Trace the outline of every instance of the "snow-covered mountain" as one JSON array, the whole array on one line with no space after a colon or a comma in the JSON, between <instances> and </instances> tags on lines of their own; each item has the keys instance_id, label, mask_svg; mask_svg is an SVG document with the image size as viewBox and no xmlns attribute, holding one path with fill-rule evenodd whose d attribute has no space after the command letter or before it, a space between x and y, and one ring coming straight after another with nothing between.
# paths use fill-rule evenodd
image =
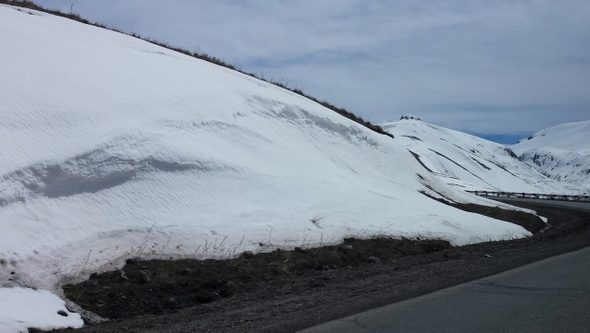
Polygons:
<instances>
[{"instance_id":1,"label":"snow-covered mountain","mask_svg":"<svg viewBox=\"0 0 590 333\"><path fill-rule=\"evenodd\" d=\"M337 242L345 237L381 234L443 238L457 244L530 236L521 226L459 210L431 199L421 191L457 202L500 205L448 186L424 170L400 140L378 134L306 98L254 78L124 35L40 12L0 5L0 220L3 226L0 235L0 285L23 285L53 289L64 279L78 278L92 271L115 267L128 257L229 257L241 251Z\"/></svg>"},{"instance_id":2,"label":"snow-covered mountain","mask_svg":"<svg viewBox=\"0 0 590 333\"><path fill-rule=\"evenodd\" d=\"M466 190L481 190L515 192L550 193L580 193L580 188L573 184L566 184L548 178L534 167L522 162L510 147L467 134L418 120L406 119L382 124L383 128L396 135L396 139L421 163L424 169L445 183Z\"/></svg>"},{"instance_id":3,"label":"snow-covered mountain","mask_svg":"<svg viewBox=\"0 0 590 333\"><path fill-rule=\"evenodd\" d=\"M531 165L550 178L569 183L573 185L585 187L587 193L590 192L590 120L578 122L567 123L552 127L542 130L512 146L512 149L519 155L520 159Z\"/></svg>"}]
</instances>

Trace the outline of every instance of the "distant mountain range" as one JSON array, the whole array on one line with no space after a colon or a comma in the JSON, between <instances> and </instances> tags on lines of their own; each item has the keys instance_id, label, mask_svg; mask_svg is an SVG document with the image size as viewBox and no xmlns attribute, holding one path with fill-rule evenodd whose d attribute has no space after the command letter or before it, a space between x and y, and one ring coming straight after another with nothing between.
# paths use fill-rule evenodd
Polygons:
<instances>
[{"instance_id":1,"label":"distant mountain range","mask_svg":"<svg viewBox=\"0 0 590 333\"><path fill-rule=\"evenodd\" d=\"M519 156L521 160L534 167L547 177L580 187L587 192L590 187L590 120L578 122L566 123L542 130L521 141L517 144L511 147Z\"/></svg>"},{"instance_id":2,"label":"distant mountain range","mask_svg":"<svg viewBox=\"0 0 590 333\"><path fill-rule=\"evenodd\" d=\"M516 192L553 193L566 193L573 194L588 193L590 186L590 134L590 121L565 124L543 130L514 145L503 145L471 135L432 124L410 117L398 121L382 123L382 127L394 135L420 163L427 170L449 185L468 190L482 190Z\"/></svg>"}]
</instances>

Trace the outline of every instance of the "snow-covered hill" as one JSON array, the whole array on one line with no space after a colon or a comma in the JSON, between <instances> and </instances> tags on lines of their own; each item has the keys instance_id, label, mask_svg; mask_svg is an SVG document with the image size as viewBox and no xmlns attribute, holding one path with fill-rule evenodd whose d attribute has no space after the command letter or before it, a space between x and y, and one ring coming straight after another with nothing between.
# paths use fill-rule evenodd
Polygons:
<instances>
[{"instance_id":1,"label":"snow-covered hill","mask_svg":"<svg viewBox=\"0 0 590 333\"><path fill-rule=\"evenodd\" d=\"M575 185L569 185L550 179L541 173L535 168L519 160L518 156L512 151L510 146L506 146L477 137L418 120L408 119L381 124L383 128L396 135L397 140L420 161L424 168L444 182L455 187L467 190L480 190L518 192L547 193L580 193L580 188Z\"/></svg>"},{"instance_id":2,"label":"snow-covered hill","mask_svg":"<svg viewBox=\"0 0 590 333\"><path fill-rule=\"evenodd\" d=\"M578 122L567 123L545 129L538 132L528 138L522 140L517 144L512 147L522 160L536 168L545 175L551 178L585 188L586 193L590 193L590 120Z\"/></svg>"},{"instance_id":3,"label":"snow-covered hill","mask_svg":"<svg viewBox=\"0 0 590 333\"><path fill-rule=\"evenodd\" d=\"M426 173L408 151L394 139L376 133L298 95L254 78L120 34L42 13L0 6L0 102L0 219L4 224L0 239L0 256L6 263L1 272L16 271L15 282L49 285L62 277L97 268L119 257L138 255L159 256L174 254L213 257L275 245L286 246L336 241L345 236L371 235L380 232L393 235L441 237L457 244L529 235L522 227L451 208L420 194L427 186L461 202L493 203L445 186Z\"/></svg>"},{"instance_id":4,"label":"snow-covered hill","mask_svg":"<svg viewBox=\"0 0 590 333\"><path fill-rule=\"evenodd\" d=\"M276 247L309 246L339 241L344 237L366 237L377 234L411 237L418 236L446 239L457 245L483 241L524 237L531 234L520 226L452 208L420 193L425 192L458 202L499 205L448 186L424 170L401 141L371 131L306 98L248 76L121 34L43 13L0 5L0 222L0 286L30 286L57 291L60 281L80 278L92 271L115 268L127 257L229 257L246 250L259 251Z\"/></svg>"}]
</instances>

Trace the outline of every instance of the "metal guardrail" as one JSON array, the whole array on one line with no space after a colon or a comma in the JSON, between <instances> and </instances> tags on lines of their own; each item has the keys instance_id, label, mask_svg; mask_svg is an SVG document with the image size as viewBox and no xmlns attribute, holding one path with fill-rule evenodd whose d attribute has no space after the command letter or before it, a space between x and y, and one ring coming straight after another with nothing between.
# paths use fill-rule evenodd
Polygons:
<instances>
[{"instance_id":1,"label":"metal guardrail","mask_svg":"<svg viewBox=\"0 0 590 333\"><path fill-rule=\"evenodd\" d=\"M552 194L546 194L509 192L503 192L481 191L466 191L476 195L484 197L497 198L512 198L535 199L550 200L569 201L586 202L590 202L590 196L586 195L574 195Z\"/></svg>"}]
</instances>

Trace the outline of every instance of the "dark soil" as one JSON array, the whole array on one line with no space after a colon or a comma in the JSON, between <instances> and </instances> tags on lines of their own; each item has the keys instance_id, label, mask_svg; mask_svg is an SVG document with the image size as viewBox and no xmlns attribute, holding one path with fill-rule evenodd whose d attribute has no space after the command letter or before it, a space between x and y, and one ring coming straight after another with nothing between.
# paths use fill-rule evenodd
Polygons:
<instances>
[{"instance_id":1,"label":"dark soil","mask_svg":"<svg viewBox=\"0 0 590 333\"><path fill-rule=\"evenodd\" d=\"M539 218L537 216L520 211L512 211L494 207L482 206L474 204L448 204L462 210L487 216L514 223L521 226L532 233L537 233L547 227L546 224Z\"/></svg>"},{"instance_id":2,"label":"dark soil","mask_svg":"<svg viewBox=\"0 0 590 333\"><path fill-rule=\"evenodd\" d=\"M215 301L225 297L229 297L256 284L275 280L295 278L307 274L311 271L323 271L346 268L352 269L372 263L379 263L405 256L436 252L452 247L448 242L435 240L415 240L384 238L374 238L369 240L347 239L339 246L328 246L306 250L298 248L294 251L277 251L255 255L248 252L242 254L240 258L228 260L152 260L146 261L128 260L123 269L102 274L93 274L88 281L75 285L67 285L63 287L66 297L86 309L107 318L126 318L141 314L158 314L174 312L179 309ZM310 286L322 286L325 280L311 281Z\"/></svg>"},{"instance_id":3,"label":"dark soil","mask_svg":"<svg viewBox=\"0 0 590 333\"><path fill-rule=\"evenodd\" d=\"M245 254L240 259L220 261L131 261L121 270L93 276L90 280L78 285L64 288L67 296L85 308L116 320L88 326L79 331L89 332L290 332L324 322L496 273L541 259L590 245L590 212L586 211L526 204L550 219L551 227L527 239L484 243L461 247L450 247L446 242L397 240L382 238L363 241L351 239L340 245L309 250L281 251L258 255Z\"/></svg>"}]
</instances>

